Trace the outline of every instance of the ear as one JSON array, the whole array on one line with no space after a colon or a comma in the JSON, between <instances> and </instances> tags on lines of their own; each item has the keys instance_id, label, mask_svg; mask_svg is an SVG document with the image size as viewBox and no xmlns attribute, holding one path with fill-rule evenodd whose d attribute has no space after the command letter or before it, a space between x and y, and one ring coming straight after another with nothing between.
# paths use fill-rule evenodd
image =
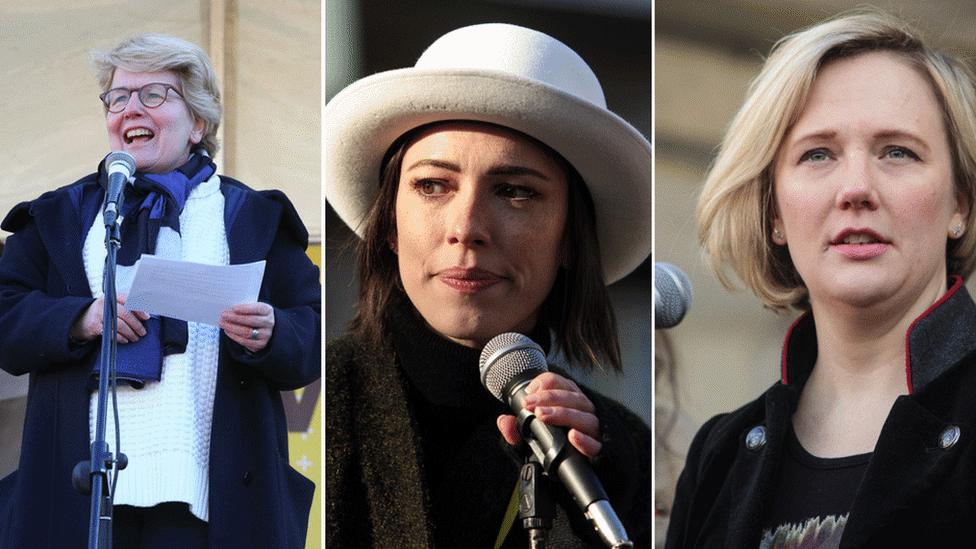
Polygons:
<instances>
[{"instance_id":1,"label":"ear","mask_svg":"<svg viewBox=\"0 0 976 549\"><path fill-rule=\"evenodd\" d=\"M190 141L195 145L200 143L204 135L205 123L202 118L196 117L194 120L193 128L190 134Z\"/></svg>"},{"instance_id":2,"label":"ear","mask_svg":"<svg viewBox=\"0 0 976 549\"><path fill-rule=\"evenodd\" d=\"M956 210L951 217L947 229L949 238L956 239L961 237L965 232L967 228L967 223L971 207L971 202L968 196L962 192L956 193Z\"/></svg>"},{"instance_id":3,"label":"ear","mask_svg":"<svg viewBox=\"0 0 976 549\"><path fill-rule=\"evenodd\" d=\"M391 251L396 255L398 254L398 249L397 236L395 232L389 236L387 240L388 245Z\"/></svg>"},{"instance_id":4,"label":"ear","mask_svg":"<svg viewBox=\"0 0 976 549\"><path fill-rule=\"evenodd\" d=\"M771 239L776 245L783 246L787 244L787 240L784 226L780 217L777 215L773 218Z\"/></svg>"}]
</instances>

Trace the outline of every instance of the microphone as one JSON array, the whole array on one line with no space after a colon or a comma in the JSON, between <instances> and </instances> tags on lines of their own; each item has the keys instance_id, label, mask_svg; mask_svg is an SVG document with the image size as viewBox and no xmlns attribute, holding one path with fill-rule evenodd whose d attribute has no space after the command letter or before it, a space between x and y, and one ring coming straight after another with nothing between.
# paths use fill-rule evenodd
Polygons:
<instances>
[{"instance_id":1,"label":"microphone","mask_svg":"<svg viewBox=\"0 0 976 549\"><path fill-rule=\"evenodd\" d=\"M655 263L653 298L655 313L655 329L670 328L676 326L683 318L692 302L693 296L692 288L689 278L677 267L668 263Z\"/></svg>"},{"instance_id":2,"label":"microphone","mask_svg":"<svg viewBox=\"0 0 976 549\"><path fill-rule=\"evenodd\" d=\"M125 185L135 172L135 160L129 153L122 151L113 151L106 156L103 162L108 176L108 181L103 208L103 213L107 227L114 223L118 215L118 206L122 199Z\"/></svg>"},{"instance_id":3,"label":"microphone","mask_svg":"<svg viewBox=\"0 0 976 549\"><path fill-rule=\"evenodd\" d=\"M609 548L617 549L633 547L600 482L587 459L570 444L564 429L547 425L536 418L532 412L524 408L525 389L532 379L549 370L541 347L524 335L516 333L504 333L491 339L481 353L479 364L481 382L491 394L511 407L517 417L520 432L548 475L558 477Z\"/></svg>"}]
</instances>

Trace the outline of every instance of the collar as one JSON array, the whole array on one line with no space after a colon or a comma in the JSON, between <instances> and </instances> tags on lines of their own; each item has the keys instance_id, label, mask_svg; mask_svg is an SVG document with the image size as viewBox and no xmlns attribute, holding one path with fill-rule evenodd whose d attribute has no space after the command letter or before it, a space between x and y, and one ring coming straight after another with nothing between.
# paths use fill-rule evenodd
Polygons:
<instances>
[{"instance_id":1,"label":"collar","mask_svg":"<svg viewBox=\"0 0 976 549\"><path fill-rule=\"evenodd\" d=\"M498 413L501 403L496 399L481 385L479 371L480 349L463 346L441 336L431 329L406 297L397 299L390 312L390 324L393 334L393 341L398 360L409 382L425 400L436 405L470 408ZM530 336L548 352L548 335L544 329L535 329Z\"/></svg>"},{"instance_id":2,"label":"collar","mask_svg":"<svg viewBox=\"0 0 976 549\"><path fill-rule=\"evenodd\" d=\"M908 394L913 394L941 375L976 349L976 306L965 287L961 277L954 275L949 280L949 287L946 293L910 324L905 336L905 371ZM814 317L808 310L792 324L786 333L781 358L781 384L803 387L817 359L817 345Z\"/></svg>"}]
</instances>

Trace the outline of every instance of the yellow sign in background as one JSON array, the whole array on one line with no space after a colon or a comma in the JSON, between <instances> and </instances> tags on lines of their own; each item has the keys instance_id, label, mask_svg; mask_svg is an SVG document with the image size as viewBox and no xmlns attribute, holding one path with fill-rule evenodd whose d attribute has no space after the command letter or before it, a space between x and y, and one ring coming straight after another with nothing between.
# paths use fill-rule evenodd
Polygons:
<instances>
[{"instance_id":1,"label":"yellow sign in background","mask_svg":"<svg viewBox=\"0 0 976 549\"><path fill-rule=\"evenodd\" d=\"M321 439L323 435L321 427L322 395L320 380L306 387L295 391L282 392L281 396L285 407L288 424L289 461L293 467L315 483L316 487L310 514L306 544L306 549L321 549L322 505L321 506L322 486L320 482L322 470ZM314 263L319 266L321 279L322 265L320 244L309 245L307 253Z\"/></svg>"}]
</instances>

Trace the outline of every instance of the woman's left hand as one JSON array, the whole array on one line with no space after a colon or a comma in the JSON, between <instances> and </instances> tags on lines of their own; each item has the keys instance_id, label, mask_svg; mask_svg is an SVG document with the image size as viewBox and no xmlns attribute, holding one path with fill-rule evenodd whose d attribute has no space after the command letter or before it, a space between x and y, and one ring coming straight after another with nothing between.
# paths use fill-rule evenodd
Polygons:
<instances>
[{"instance_id":1,"label":"woman's left hand","mask_svg":"<svg viewBox=\"0 0 976 549\"><path fill-rule=\"evenodd\" d=\"M534 413L537 418L550 425L568 428L568 439L581 453L591 459L596 458L602 447L599 419L594 414L594 406L573 381L552 372L546 372L533 379L527 387L526 408ZM518 444L521 440L515 415L500 415L497 420L497 425L506 441L512 445Z\"/></svg>"},{"instance_id":2,"label":"woman's left hand","mask_svg":"<svg viewBox=\"0 0 976 549\"><path fill-rule=\"evenodd\" d=\"M271 305L260 302L236 305L221 313L219 326L227 335L230 339L244 347L250 352L255 353L266 347L271 337L275 323L274 309Z\"/></svg>"}]
</instances>

